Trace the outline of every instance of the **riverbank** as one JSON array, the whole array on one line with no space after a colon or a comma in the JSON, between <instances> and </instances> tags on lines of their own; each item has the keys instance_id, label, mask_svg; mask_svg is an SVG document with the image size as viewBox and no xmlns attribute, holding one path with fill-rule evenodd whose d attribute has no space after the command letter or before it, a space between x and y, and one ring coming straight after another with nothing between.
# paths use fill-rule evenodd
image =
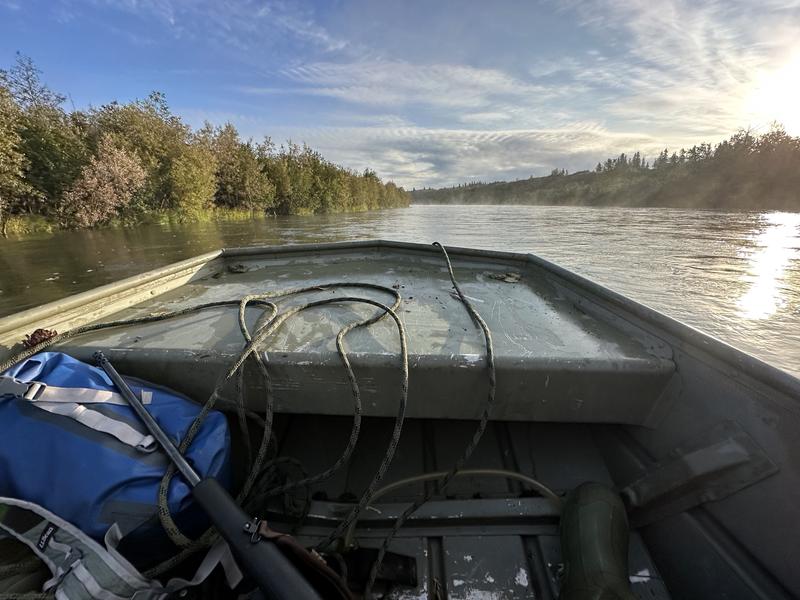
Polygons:
<instances>
[{"instance_id":1,"label":"riverbank","mask_svg":"<svg viewBox=\"0 0 800 600\"><path fill-rule=\"evenodd\" d=\"M240 221L258 218L266 218L264 214L250 210L214 209L206 209L189 213L170 210L149 213L136 219L130 218L126 219L116 218L100 227L105 228L131 228L145 225L175 223L190 223L224 221ZM13 215L8 218L4 228L4 237L11 239L34 235L51 234L58 231L65 230L56 220L38 215Z\"/></svg>"},{"instance_id":2,"label":"riverbank","mask_svg":"<svg viewBox=\"0 0 800 600\"><path fill-rule=\"evenodd\" d=\"M153 225L178 225L204 223L260 221L277 218L275 215L269 215L257 210L209 208L191 211L166 210L147 213L133 217L113 219L103 225L94 227L93 230L112 229L134 229L138 227ZM6 220L3 231L0 235L0 244L4 239L15 240L34 235L38 236L52 234L61 231L68 231L72 229L63 227L55 220L39 215L12 215ZM331 215L342 215L350 213L362 213L375 209L365 208L353 208L345 212L325 213ZM301 212L293 216L308 217L314 214ZM397 208L409 208L406 206Z\"/></svg>"}]
</instances>

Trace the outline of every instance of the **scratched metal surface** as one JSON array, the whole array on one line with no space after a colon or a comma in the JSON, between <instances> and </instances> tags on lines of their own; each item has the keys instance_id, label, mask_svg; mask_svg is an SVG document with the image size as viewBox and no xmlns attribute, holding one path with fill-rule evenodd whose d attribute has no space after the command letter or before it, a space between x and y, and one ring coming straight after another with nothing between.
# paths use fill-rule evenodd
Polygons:
<instances>
[{"instance_id":1,"label":"scratched metal surface","mask_svg":"<svg viewBox=\"0 0 800 600\"><path fill-rule=\"evenodd\" d=\"M338 282L369 282L396 288L403 297L401 315L409 332L409 349L411 354L461 357L484 354L484 341L452 290L442 259L435 257L422 257L396 252L358 252L288 258L233 260L246 271L238 274L225 269L137 306L133 313L157 312L210 301L240 298L244 295ZM578 310L545 280L526 275L525 266L485 260L456 261L457 276L462 288L494 332L496 355L511 357L546 357L553 360L648 361L651 357L638 342ZM194 316L171 323L136 328L136 333L152 348L202 350L211 346L236 351L242 344L233 309ZM335 334L344 323L376 313L375 307L349 305L315 309L294 317L270 342L267 349L316 353L333 352ZM398 348L396 331L388 318L367 330L355 331L348 341L357 352L396 353ZM345 293L341 290L334 292L313 292L280 303L284 306ZM347 291L391 304L391 295L348 287ZM102 337L111 344L121 344L131 339L131 332L116 332ZM523 278L515 284L491 278L507 272L519 273Z\"/></svg>"},{"instance_id":2,"label":"scratched metal surface","mask_svg":"<svg viewBox=\"0 0 800 600\"><path fill-rule=\"evenodd\" d=\"M454 265L461 287L492 330L502 404L495 412L496 418L645 424L665 383L674 370L667 347L579 309L543 272L524 260L454 255ZM169 311L197 304L222 300L237 300L245 295L339 282L369 282L397 290L403 298L398 313L407 328L412 390L410 416L475 418L486 394L484 337L453 292L442 257L434 253L372 248L279 255L233 256L221 262L218 270L120 313L116 318ZM98 347L112 352L131 375L155 377L192 395L203 393L243 346L235 307L215 309L172 320L80 337L65 348L81 356ZM376 307L355 303L312 308L293 317L262 346L274 370L278 411L347 415L352 409L351 394L335 350L335 334L346 324L376 314ZM387 318L370 327L354 330L345 342L356 366L366 401L365 414L387 416L395 414L399 341L393 321ZM391 294L349 287L332 290L324 289L280 300L281 309L320 298L355 295L392 303ZM250 326L256 326L262 311L255 308L248 311ZM258 377L247 378L255 393L263 383ZM193 373L191 382L183 375Z\"/></svg>"}]
</instances>

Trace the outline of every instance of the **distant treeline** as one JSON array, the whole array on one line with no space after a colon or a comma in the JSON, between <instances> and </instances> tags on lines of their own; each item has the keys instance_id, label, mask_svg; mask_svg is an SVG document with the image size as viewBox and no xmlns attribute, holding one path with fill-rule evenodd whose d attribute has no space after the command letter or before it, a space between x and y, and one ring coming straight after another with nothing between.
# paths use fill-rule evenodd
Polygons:
<instances>
[{"instance_id":1,"label":"distant treeline","mask_svg":"<svg viewBox=\"0 0 800 600\"><path fill-rule=\"evenodd\" d=\"M150 214L162 212L186 217L212 209L236 209L277 214L305 214L408 206L409 194L392 183L382 183L373 171L356 173L330 163L309 147L292 144L276 147L268 137L259 143L241 139L235 127L229 123L217 128L209 124L195 132L171 112L163 95L155 91L145 99L123 104L115 102L85 111L63 109L66 98L41 83L40 72L29 58L18 55L15 65L7 71L0 71L0 226L3 232L10 216L37 215L63 227L90 227L114 221L138 222Z\"/></svg>"},{"instance_id":2,"label":"distant treeline","mask_svg":"<svg viewBox=\"0 0 800 600\"><path fill-rule=\"evenodd\" d=\"M715 146L705 143L672 153L665 149L651 163L637 152L630 156L623 154L598 164L594 170L568 174L564 169L554 169L550 175L511 182L471 183L448 188L414 190L411 196L416 203L488 203L511 204L717 208L737 210L775 209L800 212L800 137L789 136L781 126L776 124L769 132L759 135L746 131L741 131Z\"/></svg>"}]
</instances>

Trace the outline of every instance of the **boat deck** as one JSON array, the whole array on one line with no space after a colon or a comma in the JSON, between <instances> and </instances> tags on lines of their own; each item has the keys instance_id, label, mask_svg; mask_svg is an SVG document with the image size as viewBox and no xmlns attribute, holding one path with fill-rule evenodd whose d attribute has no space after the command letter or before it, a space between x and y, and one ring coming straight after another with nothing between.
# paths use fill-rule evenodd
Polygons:
<instances>
[{"instance_id":1,"label":"boat deck","mask_svg":"<svg viewBox=\"0 0 800 600\"><path fill-rule=\"evenodd\" d=\"M670 348L572 290L555 275L518 255L486 255L453 251L451 255L459 284L493 331L498 380L498 404L492 413L495 419L576 422L609 422L651 425L658 418L661 393L674 370ZM160 313L208 302L239 299L245 295L339 282L367 282L395 289L403 296L398 312L407 327L411 373L408 416L423 418L477 418L486 394L485 348L482 335L453 292L441 254L427 250L373 247L356 247L318 253L313 251L251 253L230 251L209 262L182 285L163 293L149 295L114 315L114 319ZM126 372L159 381L200 398L243 347L235 306L194 313L177 319L83 336L65 345L63 350L87 359L96 348L103 348ZM341 326L376 313L375 307L350 303L314 308L292 317L264 346L272 368L278 412L348 415L352 410L351 393L333 343ZM398 335L390 318L365 329L354 330L347 338L347 347L360 379L366 415L388 416L396 414L398 379ZM392 296L380 291L349 288L319 290L281 301L282 308L316 299L358 294L391 304ZM255 376L247 381L258 409L263 383ZM253 326L261 311L253 307L247 314Z\"/></svg>"}]
</instances>

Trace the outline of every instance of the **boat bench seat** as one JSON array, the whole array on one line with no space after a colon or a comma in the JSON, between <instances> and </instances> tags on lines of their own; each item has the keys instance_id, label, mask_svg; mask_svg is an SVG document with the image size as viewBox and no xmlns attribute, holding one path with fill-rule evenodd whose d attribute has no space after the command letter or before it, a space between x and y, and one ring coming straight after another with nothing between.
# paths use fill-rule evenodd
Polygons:
<instances>
[{"instance_id":1,"label":"boat bench seat","mask_svg":"<svg viewBox=\"0 0 800 600\"><path fill-rule=\"evenodd\" d=\"M497 393L491 416L498 420L625 423L651 426L659 416L662 391L675 370L668 347L617 316L604 314L602 308L576 296L557 276L516 256L507 260L477 256L454 256L453 264L460 286L492 331L497 375ZM185 284L115 314L114 318L163 312L207 302L238 299L245 295L336 282L372 282L398 291L403 299L398 311L407 329L410 375L408 416L423 418L479 418L489 394L484 336L453 291L443 260L436 253L374 248L332 252L223 257ZM96 347L106 350L125 372L174 387L201 401L243 347L236 307L221 307L151 324L93 334L72 341L62 348L86 359ZM364 304L349 303L312 308L289 319L264 346L271 370L278 412L352 415L353 401L349 383L335 348L335 335L343 325L376 314L377 308ZM368 328L356 329L346 337L346 346L360 384L364 415L395 416L400 398L400 362L398 334L392 319L386 318ZM392 297L385 292L352 288L322 289L279 301L283 308L317 299L347 295L365 296L391 305ZM254 410L263 407L264 382L254 367L246 371L247 402ZM246 312L250 327L255 328L263 311L255 306Z\"/></svg>"}]
</instances>

